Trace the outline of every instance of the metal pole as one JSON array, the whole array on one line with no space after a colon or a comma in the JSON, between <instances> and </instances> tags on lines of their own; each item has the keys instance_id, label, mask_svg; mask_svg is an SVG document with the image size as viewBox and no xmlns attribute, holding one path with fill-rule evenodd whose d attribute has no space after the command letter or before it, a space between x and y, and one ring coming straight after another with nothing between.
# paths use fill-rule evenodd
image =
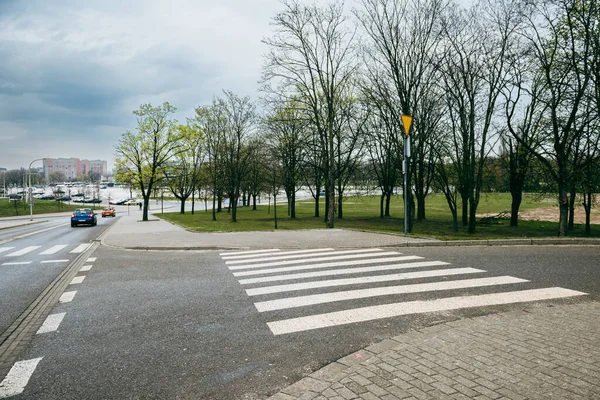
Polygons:
<instances>
[{"instance_id":1,"label":"metal pole","mask_svg":"<svg viewBox=\"0 0 600 400\"><path fill-rule=\"evenodd\" d=\"M31 186L31 167L34 162L39 161L44 159L35 159L29 164L28 173L28 192L29 196L30 214L30 221L34 220L33 219L33 202Z\"/></svg>"},{"instance_id":2,"label":"metal pole","mask_svg":"<svg viewBox=\"0 0 600 400\"><path fill-rule=\"evenodd\" d=\"M404 174L404 233L407 234L409 233L409 217L410 197L411 193L410 186L410 173L409 169L410 163L410 137L405 135L404 142L404 166L403 170Z\"/></svg>"}]
</instances>

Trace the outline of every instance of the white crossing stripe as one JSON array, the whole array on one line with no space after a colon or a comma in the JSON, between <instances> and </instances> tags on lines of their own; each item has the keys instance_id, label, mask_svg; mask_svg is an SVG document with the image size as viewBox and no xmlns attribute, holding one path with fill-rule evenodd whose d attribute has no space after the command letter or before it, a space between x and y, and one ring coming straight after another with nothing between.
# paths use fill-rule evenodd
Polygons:
<instances>
[{"instance_id":1,"label":"white crossing stripe","mask_svg":"<svg viewBox=\"0 0 600 400\"><path fill-rule=\"evenodd\" d=\"M234 276L244 276L262 274L270 273L274 272L293 271L309 269L315 269L337 267L343 266L358 265L377 264L387 262L403 261L408 260L422 259L424 257L416 256L397 256L393 257L374 258L363 260L339 261L294 266L292 267L282 267L266 269L261 269L252 271L236 272L233 273ZM240 267L229 267L230 270L240 270Z\"/></svg>"},{"instance_id":2,"label":"white crossing stripe","mask_svg":"<svg viewBox=\"0 0 600 400\"><path fill-rule=\"evenodd\" d=\"M2 264L3 266L18 265L24 265L31 264L31 261L28 261L24 262L6 262Z\"/></svg>"},{"instance_id":3,"label":"white crossing stripe","mask_svg":"<svg viewBox=\"0 0 600 400\"><path fill-rule=\"evenodd\" d=\"M66 245L56 245L38 254L43 255L49 255L54 254L63 249L68 246Z\"/></svg>"},{"instance_id":4,"label":"white crossing stripe","mask_svg":"<svg viewBox=\"0 0 600 400\"><path fill-rule=\"evenodd\" d=\"M368 276L357 278L333 279L331 280L317 281L262 287L245 290L250 297L251 296L302 290L350 285L364 284L378 282L384 282L402 280L425 278L457 275L478 273L482 273L487 271L471 268L456 268L452 269L447 269L424 271L405 273L399 273L387 275Z\"/></svg>"},{"instance_id":5,"label":"white crossing stripe","mask_svg":"<svg viewBox=\"0 0 600 400\"><path fill-rule=\"evenodd\" d=\"M38 330L36 334L41 334L51 332L53 332L57 330L64 317L67 313L60 313L56 314L48 315L48 316L42 325Z\"/></svg>"},{"instance_id":6,"label":"white crossing stripe","mask_svg":"<svg viewBox=\"0 0 600 400\"><path fill-rule=\"evenodd\" d=\"M94 262L96 261L96 257L92 257L88 258L86 262Z\"/></svg>"},{"instance_id":7,"label":"white crossing stripe","mask_svg":"<svg viewBox=\"0 0 600 400\"><path fill-rule=\"evenodd\" d=\"M64 303L71 302L77 292L78 291L70 291L68 292L64 292L61 296L59 300L59 302Z\"/></svg>"},{"instance_id":8,"label":"white crossing stripe","mask_svg":"<svg viewBox=\"0 0 600 400\"><path fill-rule=\"evenodd\" d=\"M367 272L371 272L391 270L402 269L417 268L448 265L448 263L440 261L425 261L421 262L405 263L367 267L359 267L311 272L279 275L255 278L243 279L239 281L242 284L257 283L270 282L294 279L309 278L325 276L329 276L353 274ZM408 256L411 257L416 257L417 260L422 257ZM409 260L416 259L414 258L409 258L407 259ZM283 271L273 271L276 272L285 272Z\"/></svg>"},{"instance_id":9,"label":"white crossing stripe","mask_svg":"<svg viewBox=\"0 0 600 400\"><path fill-rule=\"evenodd\" d=\"M279 249L266 249L262 250L243 251L231 252L221 253L218 255L223 256L240 255L251 254L264 253L276 251L279 251Z\"/></svg>"},{"instance_id":10,"label":"white crossing stripe","mask_svg":"<svg viewBox=\"0 0 600 400\"><path fill-rule=\"evenodd\" d=\"M80 276L78 277L74 277L70 283L71 285L74 284L78 284L82 283L85 278L85 276Z\"/></svg>"},{"instance_id":11,"label":"white crossing stripe","mask_svg":"<svg viewBox=\"0 0 600 400\"><path fill-rule=\"evenodd\" d=\"M305 259L301 261L311 261L315 260L318 261L323 259L316 258L314 259L305 257L324 256L328 259L339 259L333 256L348 254L355 254L368 253L381 252L381 249L360 249L358 250L349 250L333 251L327 250L310 254L302 253L304 254L291 254L280 256L267 257L250 260L240 260L226 261L227 265L235 264L250 263L266 261L287 260L302 258ZM402 254L395 252L389 252L387 253L379 253L382 255ZM255 265L247 264L246 268L255 268Z\"/></svg>"},{"instance_id":12,"label":"white crossing stripe","mask_svg":"<svg viewBox=\"0 0 600 400\"><path fill-rule=\"evenodd\" d=\"M22 249L12 253L6 255L7 257L11 257L20 256L28 253L41 247L42 246L29 246Z\"/></svg>"},{"instance_id":13,"label":"white crossing stripe","mask_svg":"<svg viewBox=\"0 0 600 400\"><path fill-rule=\"evenodd\" d=\"M71 251L70 252L70 253L77 254L81 253L87 250L92 244L90 243L86 244L81 244Z\"/></svg>"},{"instance_id":14,"label":"white crossing stripe","mask_svg":"<svg viewBox=\"0 0 600 400\"><path fill-rule=\"evenodd\" d=\"M16 362L12 367L8 374L0 384L0 398L3 398L15 396L23 392L29 380L36 368L38 364L42 359L42 357L38 358Z\"/></svg>"},{"instance_id":15,"label":"white crossing stripe","mask_svg":"<svg viewBox=\"0 0 600 400\"><path fill-rule=\"evenodd\" d=\"M392 286L372 288L311 295L285 298L276 300L258 302L254 304L259 312L263 312L307 306L311 305L366 298L400 294L417 293L458 289L489 286L511 284L529 282L528 280L507 276L502 276L498 277L482 278L449 281L408 285Z\"/></svg>"},{"instance_id":16,"label":"white crossing stripe","mask_svg":"<svg viewBox=\"0 0 600 400\"><path fill-rule=\"evenodd\" d=\"M15 247L3 247L1 248L0 249L0 253L2 253L10 250L14 248Z\"/></svg>"},{"instance_id":17,"label":"white crossing stripe","mask_svg":"<svg viewBox=\"0 0 600 400\"><path fill-rule=\"evenodd\" d=\"M412 314L435 312L477 307L538 301L585 295L585 293L558 287L468 296L462 296L422 301L414 301L373 306L315 315L276 321L266 323L274 335L278 335L335 326L380 319Z\"/></svg>"},{"instance_id":18,"label":"white crossing stripe","mask_svg":"<svg viewBox=\"0 0 600 400\"><path fill-rule=\"evenodd\" d=\"M284 266L288 265L297 264L305 260L286 260L288 261L266 262L268 263L251 264L239 266L232 266L228 268L231 270L254 269L269 267ZM338 260L361 258L369 257L373 257L373 254L349 254L351 255L346 255L327 257L322 257L311 259L306 261L314 262L318 262ZM376 254L376 256L384 256L399 255L400 253L392 251L390 252L381 252ZM378 262L383 262L387 260L383 259L379 261L371 261L371 263Z\"/></svg>"},{"instance_id":19,"label":"white crossing stripe","mask_svg":"<svg viewBox=\"0 0 600 400\"><path fill-rule=\"evenodd\" d=\"M79 270L82 272L90 271L92 267L92 265L85 265Z\"/></svg>"},{"instance_id":20,"label":"white crossing stripe","mask_svg":"<svg viewBox=\"0 0 600 400\"><path fill-rule=\"evenodd\" d=\"M270 253L263 253L247 255L229 256L222 256L222 259L226 260L247 259L259 258L260 257L275 255L279 256L280 255L289 255L296 254L311 253L327 251L333 251L333 248L322 248L320 249L299 250L289 251L285 251L283 252L278 250Z\"/></svg>"},{"instance_id":21,"label":"white crossing stripe","mask_svg":"<svg viewBox=\"0 0 600 400\"><path fill-rule=\"evenodd\" d=\"M59 259L57 260L47 260L39 262L42 264L55 263L61 263L71 261L68 259Z\"/></svg>"}]
</instances>

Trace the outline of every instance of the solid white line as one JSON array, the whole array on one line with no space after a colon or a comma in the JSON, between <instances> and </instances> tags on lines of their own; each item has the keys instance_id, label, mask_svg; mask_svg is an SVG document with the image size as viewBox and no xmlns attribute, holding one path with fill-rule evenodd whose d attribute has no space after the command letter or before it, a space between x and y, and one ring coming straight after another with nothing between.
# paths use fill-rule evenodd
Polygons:
<instances>
[{"instance_id":1,"label":"solid white line","mask_svg":"<svg viewBox=\"0 0 600 400\"><path fill-rule=\"evenodd\" d=\"M309 330L399 316L413 314L435 312L487 306L528 302L585 295L586 293L556 287L551 288L536 289L489 294L470 296L462 296L422 301L415 301L366 307L284 320L276 321L267 323L274 335L278 335Z\"/></svg>"},{"instance_id":2,"label":"solid white line","mask_svg":"<svg viewBox=\"0 0 600 400\"><path fill-rule=\"evenodd\" d=\"M55 263L61 263L71 261L68 259L60 259L58 260L48 260L39 262L42 264Z\"/></svg>"},{"instance_id":3,"label":"solid white line","mask_svg":"<svg viewBox=\"0 0 600 400\"><path fill-rule=\"evenodd\" d=\"M38 254L43 255L47 255L54 254L59 251L68 246L66 245L56 245Z\"/></svg>"},{"instance_id":4,"label":"solid white line","mask_svg":"<svg viewBox=\"0 0 600 400\"><path fill-rule=\"evenodd\" d=\"M64 292L61 296L59 300L59 302L64 303L71 302L77 292L78 291L70 291L68 292Z\"/></svg>"},{"instance_id":5,"label":"solid white line","mask_svg":"<svg viewBox=\"0 0 600 400\"><path fill-rule=\"evenodd\" d=\"M52 227L44 229L37 231L32 232L18 236L15 237L15 239L20 239L28 237L36 234L41 233L55 229L68 225L68 223L64 224L62 224Z\"/></svg>"},{"instance_id":6,"label":"solid white line","mask_svg":"<svg viewBox=\"0 0 600 400\"><path fill-rule=\"evenodd\" d=\"M28 262L6 262L2 264L3 266L18 265L24 265L31 264L31 261L26 261Z\"/></svg>"},{"instance_id":7,"label":"solid white line","mask_svg":"<svg viewBox=\"0 0 600 400\"><path fill-rule=\"evenodd\" d=\"M71 286L73 284L78 284L82 283L85 278L85 276L81 276L77 277L74 277L72 281L70 282Z\"/></svg>"},{"instance_id":8,"label":"solid white line","mask_svg":"<svg viewBox=\"0 0 600 400\"><path fill-rule=\"evenodd\" d=\"M6 257L11 257L20 256L28 253L41 247L42 246L29 246L20 250L6 255Z\"/></svg>"},{"instance_id":9,"label":"solid white line","mask_svg":"<svg viewBox=\"0 0 600 400\"><path fill-rule=\"evenodd\" d=\"M218 254L221 256L240 255L248 254L263 253L275 251L279 251L279 249L263 249L265 250L260 250L242 251L230 252L222 253Z\"/></svg>"},{"instance_id":10,"label":"solid white line","mask_svg":"<svg viewBox=\"0 0 600 400\"><path fill-rule=\"evenodd\" d=\"M14 248L15 247L2 247L4 248L0 248L0 253L2 253L10 250Z\"/></svg>"},{"instance_id":11,"label":"solid white line","mask_svg":"<svg viewBox=\"0 0 600 400\"><path fill-rule=\"evenodd\" d=\"M507 276L471 279L408 285L381 287L312 295L286 298L268 301L258 302L254 304L259 312L263 312L300 307L318 304L358 299L400 294L416 293L449 290L458 289L529 282L528 280Z\"/></svg>"},{"instance_id":12,"label":"solid white line","mask_svg":"<svg viewBox=\"0 0 600 400\"><path fill-rule=\"evenodd\" d=\"M287 260L302 258L306 257L325 256L324 258L331 259L337 259L336 255L370 253L379 252L383 251L380 249L360 249L356 250L346 250L336 251L326 250L310 254L296 254L262 258L250 260L242 260L226 261L226 265L236 264L260 262L266 261ZM308 258L302 261L319 261L319 258L311 259L313 258ZM243 268L258 268L251 264L248 264ZM395 254L402 254L395 252L389 252L388 255ZM258 266L262 264L254 264Z\"/></svg>"},{"instance_id":13,"label":"solid white line","mask_svg":"<svg viewBox=\"0 0 600 400\"><path fill-rule=\"evenodd\" d=\"M87 259L86 262L94 262L96 261L96 257L91 257Z\"/></svg>"},{"instance_id":14,"label":"solid white line","mask_svg":"<svg viewBox=\"0 0 600 400\"><path fill-rule=\"evenodd\" d=\"M42 356L34 359L21 361L15 363L5 378L0 384L0 398L11 397L22 393L38 364L42 359Z\"/></svg>"},{"instance_id":15,"label":"solid white line","mask_svg":"<svg viewBox=\"0 0 600 400\"><path fill-rule=\"evenodd\" d=\"M278 250L274 252L270 253L264 253L247 255L229 256L221 256L225 260L248 259L258 258L266 256L275 255L281 255L309 253L325 251L333 251L333 248L323 248L319 249L302 250L288 251L283 252Z\"/></svg>"},{"instance_id":16,"label":"solid white line","mask_svg":"<svg viewBox=\"0 0 600 400\"><path fill-rule=\"evenodd\" d=\"M248 265L236 266L232 266L228 268L231 270L254 269L269 267L291 265L296 264L307 261L314 262L318 262L338 260L370 257L377 256L384 256L399 255L400 253L391 251L393 252L380 252L376 254L355 254L339 256L327 257L321 257L312 259L302 260L294 260L282 261Z\"/></svg>"},{"instance_id":17,"label":"solid white line","mask_svg":"<svg viewBox=\"0 0 600 400\"><path fill-rule=\"evenodd\" d=\"M292 291L313 289L318 288L331 287L379 282L383 282L423 278L468 274L477 273L482 273L487 271L471 268L457 268L453 269L447 269L424 271L374 276L355 278L336 279L321 281L309 282L262 287L245 290L249 296L277 293Z\"/></svg>"},{"instance_id":18,"label":"solid white line","mask_svg":"<svg viewBox=\"0 0 600 400\"><path fill-rule=\"evenodd\" d=\"M90 244L81 244L71 251L69 252L76 254L81 253L87 250L92 244L88 243Z\"/></svg>"},{"instance_id":19,"label":"solid white line","mask_svg":"<svg viewBox=\"0 0 600 400\"><path fill-rule=\"evenodd\" d=\"M41 334L51 332L53 332L57 330L64 317L67 313L60 313L56 314L48 315L48 316L42 325L38 330L36 334Z\"/></svg>"},{"instance_id":20,"label":"solid white line","mask_svg":"<svg viewBox=\"0 0 600 400\"><path fill-rule=\"evenodd\" d=\"M82 272L90 271L92 267L92 265L85 265L79 270Z\"/></svg>"},{"instance_id":21,"label":"solid white line","mask_svg":"<svg viewBox=\"0 0 600 400\"><path fill-rule=\"evenodd\" d=\"M293 274L277 275L269 277L257 278L254 282L268 282L311 277L350 274L364 272L388 270L407 268L413 268L427 266L433 266L446 265L449 263L438 261L428 262L406 263L387 265L383 265L371 267L351 268L336 270L319 271L315 272ZM232 274L235 276L245 276L295 271L311 269L328 268L340 266L357 265L373 264L382 260L366 260L367 262L359 262L331 263L340 265L331 265L321 264L296 267L290 267L260 271L253 271L237 273ZM421 259L423 257L415 256L404 256L395 258L381 259L384 261L407 261ZM247 280L240 280L240 282L253 282L250 278Z\"/></svg>"}]
</instances>

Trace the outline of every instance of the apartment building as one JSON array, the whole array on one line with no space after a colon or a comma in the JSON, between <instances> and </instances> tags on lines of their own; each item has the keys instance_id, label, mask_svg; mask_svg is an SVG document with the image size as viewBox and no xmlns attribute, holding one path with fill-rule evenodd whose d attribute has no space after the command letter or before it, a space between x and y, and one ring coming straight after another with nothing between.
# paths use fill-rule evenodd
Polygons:
<instances>
[{"instance_id":1,"label":"apartment building","mask_svg":"<svg viewBox=\"0 0 600 400\"><path fill-rule=\"evenodd\" d=\"M81 160L78 158L43 158L43 171L47 180L51 172L60 172L64 173L67 180L73 180L82 175L89 175L90 171L99 179L107 174L107 161L101 160Z\"/></svg>"}]
</instances>

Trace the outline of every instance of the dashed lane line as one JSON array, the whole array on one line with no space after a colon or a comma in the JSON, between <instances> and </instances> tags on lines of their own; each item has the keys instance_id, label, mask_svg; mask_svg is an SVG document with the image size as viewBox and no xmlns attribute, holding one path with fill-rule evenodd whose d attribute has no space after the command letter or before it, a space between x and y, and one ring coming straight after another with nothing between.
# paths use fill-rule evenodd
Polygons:
<instances>
[{"instance_id":1,"label":"dashed lane line","mask_svg":"<svg viewBox=\"0 0 600 400\"><path fill-rule=\"evenodd\" d=\"M85 244L81 244L71 251L69 252L72 254L77 254L85 252L92 244L90 243L83 243Z\"/></svg>"},{"instance_id":2,"label":"dashed lane line","mask_svg":"<svg viewBox=\"0 0 600 400\"><path fill-rule=\"evenodd\" d=\"M31 264L31 261L27 261L23 262L6 262L1 265L3 266L20 265L24 265Z\"/></svg>"},{"instance_id":3,"label":"dashed lane line","mask_svg":"<svg viewBox=\"0 0 600 400\"><path fill-rule=\"evenodd\" d=\"M14 364L5 378L0 384L0 398L5 398L14 396L22 393L38 364L43 359L40 357L35 359L20 361Z\"/></svg>"},{"instance_id":4,"label":"dashed lane line","mask_svg":"<svg viewBox=\"0 0 600 400\"><path fill-rule=\"evenodd\" d=\"M76 276L78 277L74 277L70 283L70 285L77 284L78 284L82 283L85 278L85 276Z\"/></svg>"},{"instance_id":5,"label":"dashed lane line","mask_svg":"<svg viewBox=\"0 0 600 400\"><path fill-rule=\"evenodd\" d=\"M15 247L3 247L1 248L0 249L0 253L4 253L5 252L13 249Z\"/></svg>"},{"instance_id":6,"label":"dashed lane line","mask_svg":"<svg viewBox=\"0 0 600 400\"><path fill-rule=\"evenodd\" d=\"M70 261L69 259L59 259L57 260L47 260L39 262L42 264L57 263L62 263Z\"/></svg>"},{"instance_id":7,"label":"dashed lane line","mask_svg":"<svg viewBox=\"0 0 600 400\"><path fill-rule=\"evenodd\" d=\"M401 294L418 293L449 290L480 287L511 284L529 282L528 280L507 276L498 276L500 277L480 278L417 284L381 287L319 294L293 297L253 303L258 311L262 312L294 308L333 302L384 296Z\"/></svg>"},{"instance_id":8,"label":"dashed lane line","mask_svg":"<svg viewBox=\"0 0 600 400\"><path fill-rule=\"evenodd\" d=\"M40 334L52 332L56 331L60 325L66 314L67 313L60 313L56 314L52 314L48 316L42 325L38 330L36 334Z\"/></svg>"},{"instance_id":9,"label":"dashed lane line","mask_svg":"<svg viewBox=\"0 0 600 400\"><path fill-rule=\"evenodd\" d=\"M328 313L281 320L267 323L274 335L279 335L361 322L412 314L417 314L496 305L520 303L578 296L585 295L585 293L558 287L535 289L469 296L462 296L423 301L415 301L366 307Z\"/></svg>"},{"instance_id":10,"label":"dashed lane line","mask_svg":"<svg viewBox=\"0 0 600 400\"><path fill-rule=\"evenodd\" d=\"M483 273L487 271L473 268L454 268L452 269L447 269L423 271L404 273L400 273L385 275L367 276L355 278L335 279L319 281L314 281L281 285L270 286L248 289L245 292L250 296L278 293L301 290L307 290L319 288L364 284L379 282L387 282L401 280L449 276L466 274Z\"/></svg>"},{"instance_id":11,"label":"dashed lane line","mask_svg":"<svg viewBox=\"0 0 600 400\"><path fill-rule=\"evenodd\" d=\"M91 257L87 259L86 262L94 262L96 261L96 257Z\"/></svg>"},{"instance_id":12,"label":"dashed lane line","mask_svg":"<svg viewBox=\"0 0 600 400\"><path fill-rule=\"evenodd\" d=\"M84 265L80 270L80 272L83 272L90 271L92 267L92 265Z\"/></svg>"},{"instance_id":13,"label":"dashed lane line","mask_svg":"<svg viewBox=\"0 0 600 400\"><path fill-rule=\"evenodd\" d=\"M67 291L69 292L64 292L59 299L59 302L62 303L66 303L71 302L74 298L74 297L77 292L78 291Z\"/></svg>"}]
</instances>

